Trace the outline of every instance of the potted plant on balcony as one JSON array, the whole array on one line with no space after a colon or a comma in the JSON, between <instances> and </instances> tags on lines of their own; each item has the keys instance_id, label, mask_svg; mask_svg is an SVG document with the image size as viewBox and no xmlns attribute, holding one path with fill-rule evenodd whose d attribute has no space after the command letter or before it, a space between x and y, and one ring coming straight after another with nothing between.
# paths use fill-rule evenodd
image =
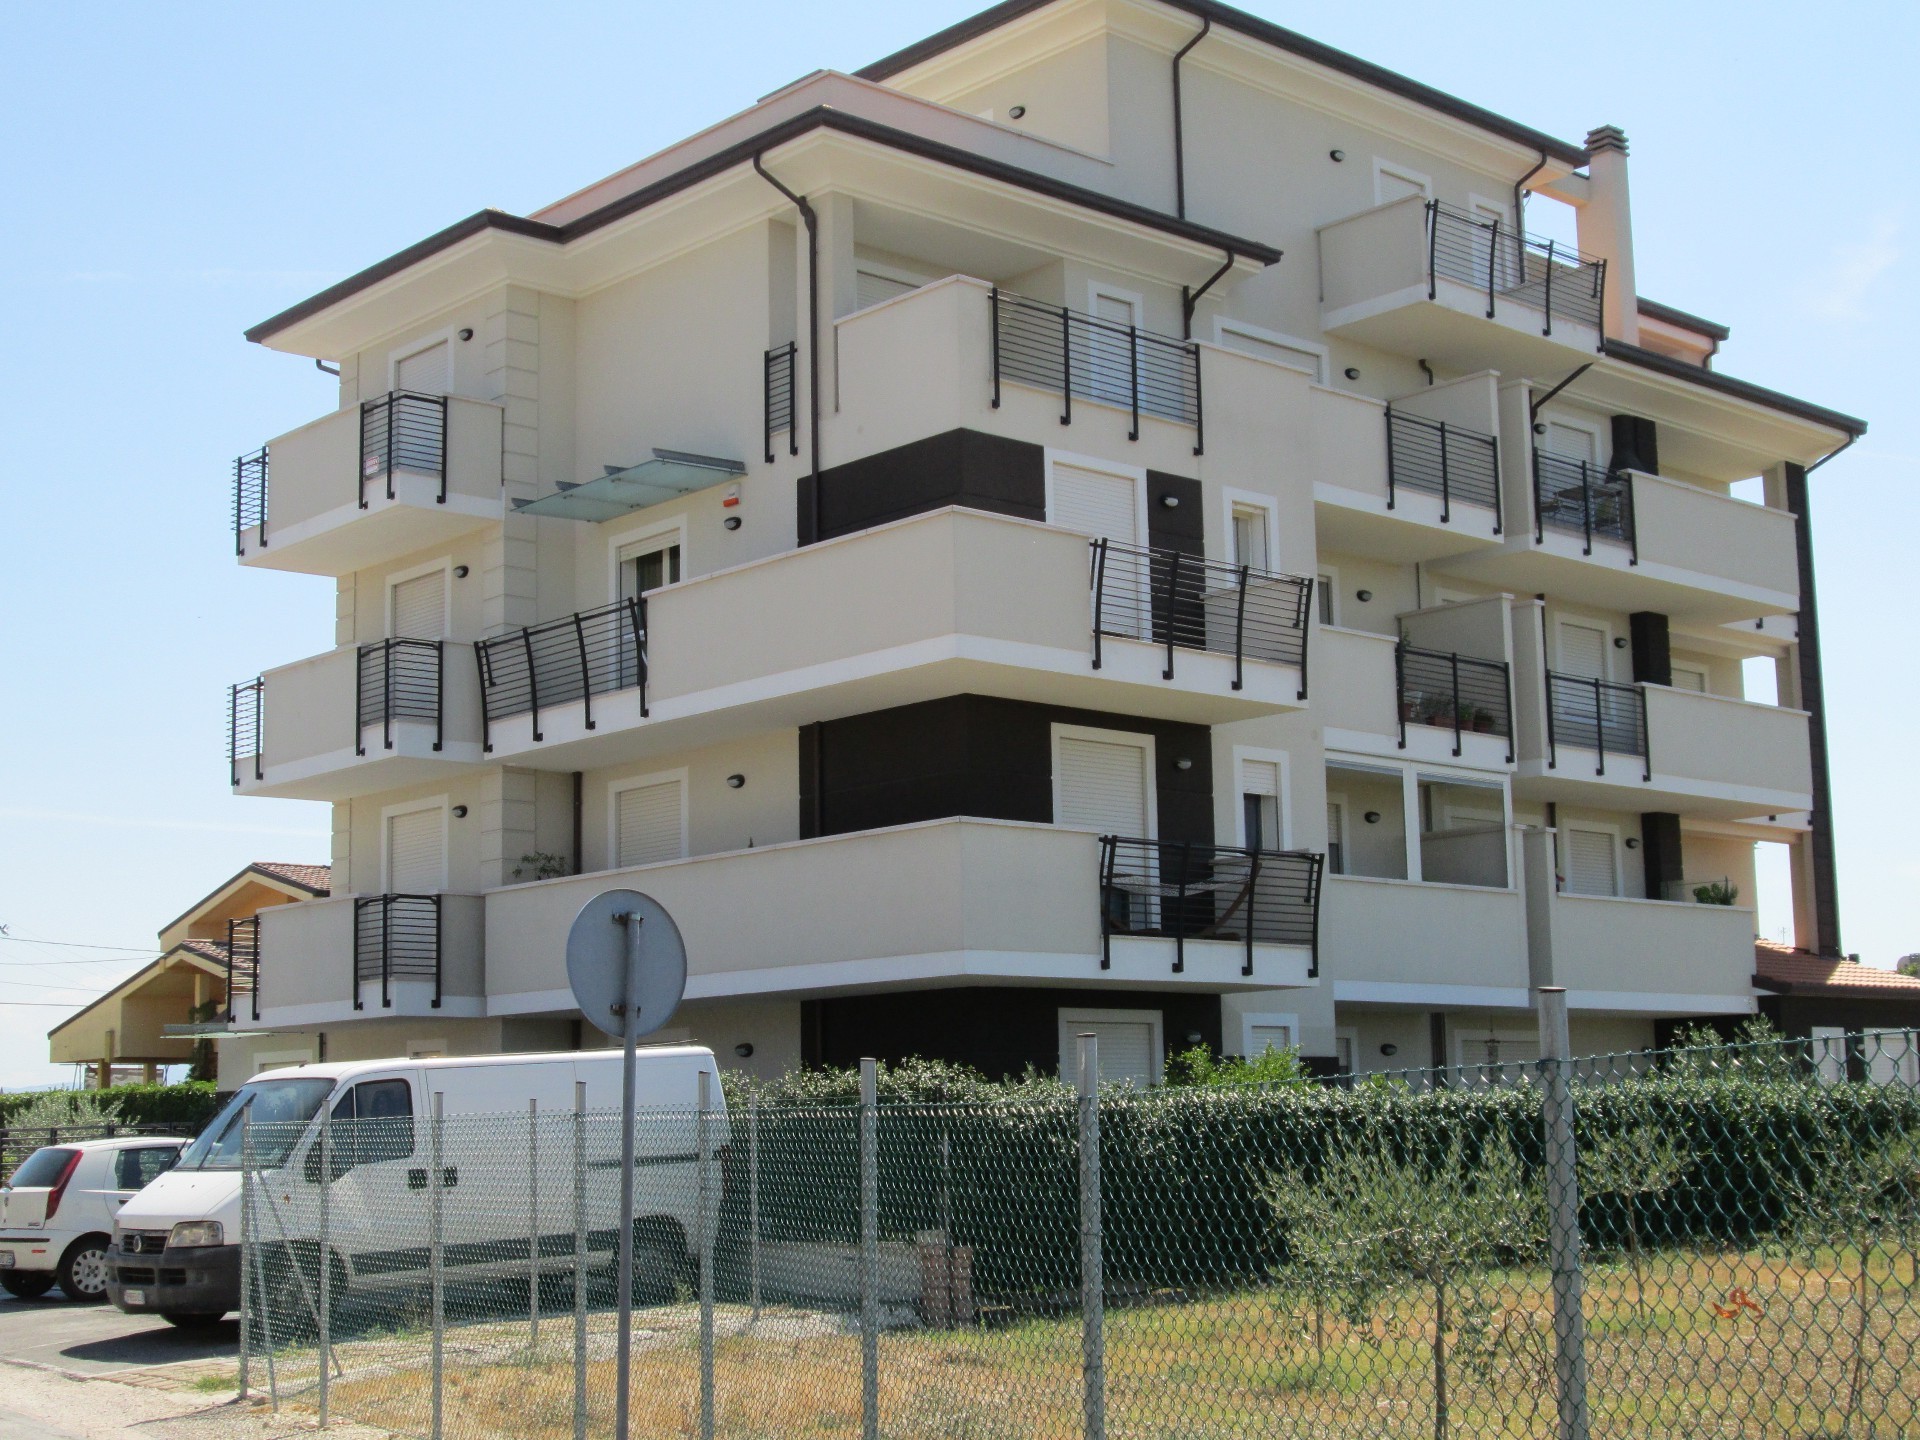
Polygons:
<instances>
[{"instance_id":1,"label":"potted plant on balcony","mask_svg":"<svg viewBox=\"0 0 1920 1440\"><path fill-rule=\"evenodd\" d=\"M1733 906L1737 901L1739 892L1737 885L1726 879L1720 879L1697 885L1692 889L1695 903L1728 906Z\"/></svg>"},{"instance_id":2,"label":"potted plant on balcony","mask_svg":"<svg viewBox=\"0 0 1920 1440\"><path fill-rule=\"evenodd\" d=\"M1402 693L1400 704L1400 717L1403 723L1421 723L1425 712L1425 700L1421 692L1408 690Z\"/></svg>"},{"instance_id":3,"label":"potted plant on balcony","mask_svg":"<svg viewBox=\"0 0 1920 1440\"><path fill-rule=\"evenodd\" d=\"M1474 706L1471 725L1475 733L1494 733L1497 728L1497 716L1491 709Z\"/></svg>"}]
</instances>

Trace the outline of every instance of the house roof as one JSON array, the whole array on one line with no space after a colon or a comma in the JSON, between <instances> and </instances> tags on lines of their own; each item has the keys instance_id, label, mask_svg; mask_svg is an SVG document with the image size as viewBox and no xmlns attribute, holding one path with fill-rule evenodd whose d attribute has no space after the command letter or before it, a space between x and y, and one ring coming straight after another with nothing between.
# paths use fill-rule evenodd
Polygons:
<instances>
[{"instance_id":1,"label":"house roof","mask_svg":"<svg viewBox=\"0 0 1920 1440\"><path fill-rule=\"evenodd\" d=\"M1804 997L1831 996L1870 998L1896 998L1920 1001L1920 977L1834 957L1822 956L1771 942L1757 940L1755 948L1756 971L1754 981L1756 988L1780 994Z\"/></svg>"},{"instance_id":2,"label":"house roof","mask_svg":"<svg viewBox=\"0 0 1920 1440\"><path fill-rule=\"evenodd\" d=\"M161 928L162 935L218 899L239 884L251 878L258 878L270 884L305 891L309 897L318 898L330 895L331 865L306 864L294 862L264 862L256 861L212 889Z\"/></svg>"},{"instance_id":3,"label":"house roof","mask_svg":"<svg viewBox=\"0 0 1920 1440\"><path fill-rule=\"evenodd\" d=\"M110 989L86 1004L47 1031L50 1038L81 1021L106 1004L123 1000L132 992L146 985L173 968L176 957L185 955L206 965L217 966L223 974L228 957L226 944L210 940L189 939L174 946L166 952L114 984Z\"/></svg>"},{"instance_id":4,"label":"house roof","mask_svg":"<svg viewBox=\"0 0 1920 1440\"><path fill-rule=\"evenodd\" d=\"M1387 69L1230 6L1211 0L1160 0L1164 4L1206 22L1262 42L1471 125L1573 167L1588 163L1586 148L1556 138ZM1056 1L1052 0L1007 0L854 72L862 78L882 82Z\"/></svg>"}]
</instances>

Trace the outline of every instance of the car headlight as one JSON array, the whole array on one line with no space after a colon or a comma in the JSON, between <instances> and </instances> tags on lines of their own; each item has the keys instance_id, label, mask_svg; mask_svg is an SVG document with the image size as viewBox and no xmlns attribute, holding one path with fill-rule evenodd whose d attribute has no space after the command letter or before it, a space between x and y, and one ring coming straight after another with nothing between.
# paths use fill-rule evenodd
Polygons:
<instances>
[{"instance_id":1,"label":"car headlight","mask_svg":"<svg viewBox=\"0 0 1920 1440\"><path fill-rule=\"evenodd\" d=\"M195 1221L178 1223L172 1227L167 1246L174 1248L217 1246L224 1243L223 1227L219 1221Z\"/></svg>"}]
</instances>

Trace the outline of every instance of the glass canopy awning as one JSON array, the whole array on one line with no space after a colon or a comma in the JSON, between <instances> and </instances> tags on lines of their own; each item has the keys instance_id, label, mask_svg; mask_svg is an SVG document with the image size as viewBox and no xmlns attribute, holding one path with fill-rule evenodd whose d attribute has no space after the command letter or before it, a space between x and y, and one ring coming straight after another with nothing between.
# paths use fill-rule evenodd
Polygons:
<instances>
[{"instance_id":1,"label":"glass canopy awning","mask_svg":"<svg viewBox=\"0 0 1920 1440\"><path fill-rule=\"evenodd\" d=\"M514 499L517 514L592 522L611 520L640 509L673 500L745 474L745 465L739 461L655 448L650 459L624 469L609 467L602 477L583 483L560 482L555 493L534 500Z\"/></svg>"}]
</instances>

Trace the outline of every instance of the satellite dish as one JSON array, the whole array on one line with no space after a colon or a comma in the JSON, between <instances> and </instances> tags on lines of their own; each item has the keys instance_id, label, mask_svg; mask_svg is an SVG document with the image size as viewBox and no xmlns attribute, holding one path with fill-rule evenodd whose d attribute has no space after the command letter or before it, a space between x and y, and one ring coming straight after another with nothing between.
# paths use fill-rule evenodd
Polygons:
<instances>
[{"instance_id":1,"label":"satellite dish","mask_svg":"<svg viewBox=\"0 0 1920 1440\"><path fill-rule=\"evenodd\" d=\"M686 947L677 926L667 910L651 897L630 889L615 889L589 899L572 923L566 946L567 971L573 995L585 1019L613 1037L638 1039L668 1024L684 994L687 975ZM636 990L631 1015L627 1009L630 915L640 919L633 962Z\"/></svg>"}]
</instances>

